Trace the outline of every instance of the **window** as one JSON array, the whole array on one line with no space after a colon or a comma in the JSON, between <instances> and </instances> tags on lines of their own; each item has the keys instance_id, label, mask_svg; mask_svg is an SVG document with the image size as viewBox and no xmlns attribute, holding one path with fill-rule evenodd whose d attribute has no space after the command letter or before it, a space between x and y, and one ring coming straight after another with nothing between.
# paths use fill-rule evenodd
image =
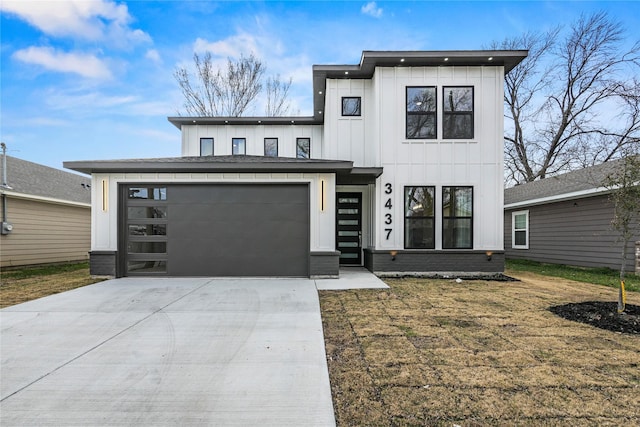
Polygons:
<instances>
[{"instance_id":1,"label":"window","mask_svg":"<svg viewBox=\"0 0 640 427\"><path fill-rule=\"evenodd\" d=\"M298 158L309 159L310 157L310 138L297 138L296 143L296 157Z\"/></svg>"},{"instance_id":2,"label":"window","mask_svg":"<svg viewBox=\"0 0 640 427\"><path fill-rule=\"evenodd\" d=\"M529 243L529 210L522 211L512 212L512 248L517 249L528 249Z\"/></svg>"},{"instance_id":3,"label":"window","mask_svg":"<svg viewBox=\"0 0 640 427\"><path fill-rule=\"evenodd\" d=\"M264 156L271 157L277 157L278 155L278 138L265 138L264 141Z\"/></svg>"},{"instance_id":4,"label":"window","mask_svg":"<svg viewBox=\"0 0 640 427\"><path fill-rule=\"evenodd\" d=\"M214 153L214 139L212 138L200 138L200 156L212 156Z\"/></svg>"},{"instance_id":5,"label":"window","mask_svg":"<svg viewBox=\"0 0 640 427\"><path fill-rule=\"evenodd\" d=\"M443 87L443 139L470 139L474 137L473 96L473 87Z\"/></svg>"},{"instance_id":6,"label":"window","mask_svg":"<svg viewBox=\"0 0 640 427\"><path fill-rule=\"evenodd\" d=\"M434 139L437 137L436 114L436 87L406 87L406 137L409 139Z\"/></svg>"},{"instance_id":7,"label":"window","mask_svg":"<svg viewBox=\"0 0 640 427\"><path fill-rule=\"evenodd\" d=\"M443 249L473 249L473 187L443 187L442 194L442 204L443 238L442 245Z\"/></svg>"},{"instance_id":8,"label":"window","mask_svg":"<svg viewBox=\"0 0 640 427\"><path fill-rule=\"evenodd\" d=\"M435 187L421 187L405 187L405 248L410 249L435 249Z\"/></svg>"},{"instance_id":9,"label":"window","mask_svg":"<svg viewBox=\"0 0 640 427\"><path fill-rule=\"evenodd\" d=\"M342 116L361 116L361 97L342 97Z\"/></svg>"},{"instance_id":10,"label":"window","mask_svg":"<svg viewBox=\"0 0 640 427\"><path fill-rule=\"evenodd\" d=\"M235 155L242 155L246 154L246 138L232 138L232 154Z\"/></svg>"}]
</instances>

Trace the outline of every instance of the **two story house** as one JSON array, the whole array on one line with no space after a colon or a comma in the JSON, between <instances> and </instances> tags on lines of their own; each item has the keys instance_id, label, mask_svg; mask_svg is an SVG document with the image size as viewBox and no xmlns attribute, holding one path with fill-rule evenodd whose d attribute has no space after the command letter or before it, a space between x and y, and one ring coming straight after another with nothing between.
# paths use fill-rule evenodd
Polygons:
<instances>
[{"instance_id":1,"label":"two story house","mask_svg":"<svg viewBox=\"0 0 640 427\"><path fill-rule=\"evenodd\" d=\"M164 158L65 162L65 167L92 175L92 227L91 272L96 275L245 276L338 277L340 266L363 266L378 274L470 274L502 272L504 266L503 233L503 77L527 55L527 51L364 51L358 65L317 65L313 67L314 115L307 117L168 117L182 133L182 157Z\"/></svg>"}]
</instances>

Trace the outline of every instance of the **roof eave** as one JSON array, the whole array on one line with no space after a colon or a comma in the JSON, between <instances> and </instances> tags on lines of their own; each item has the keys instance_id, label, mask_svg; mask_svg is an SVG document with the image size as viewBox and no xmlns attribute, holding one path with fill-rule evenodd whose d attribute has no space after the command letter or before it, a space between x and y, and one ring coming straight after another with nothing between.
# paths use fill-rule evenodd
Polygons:
<instances>
[{"instance_id":1,"label":"roof eave","mask_svg":"<svg viewBox=\"0 0 640 427\"><path fill-rule=\"evenodd\" d=\"M64 163L65 168L88 174L97 173L157 172L162 173L255 173L302 172L312 173L323 172L347 172L353 170L353 163L349 161L331 161L295 163L276 163L236 162L232 163L212 162L185 163L181 162L166 162L162 163L146 161L134 162L104 161L69 161Z\"/></svg>"}]
</instances>

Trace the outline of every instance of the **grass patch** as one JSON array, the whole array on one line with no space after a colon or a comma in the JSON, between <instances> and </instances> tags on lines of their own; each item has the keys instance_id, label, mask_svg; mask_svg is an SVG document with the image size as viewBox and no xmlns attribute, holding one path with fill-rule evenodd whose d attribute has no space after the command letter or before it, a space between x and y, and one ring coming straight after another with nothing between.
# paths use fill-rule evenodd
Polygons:
<instances>
[{"instance_id":1,"label":"grass patch","mask_svg":"<svg viewBox=\"0 0 640 427\"><path fill-rule=\"evenodd\" d=\"M558 277L581 282L601 285L615 288L619 288L619 271L608 268L588 268L569 266L557 264L547 264L533 261L516 259L508 259L505 266L507 270L522 272L530 272L542 275L549 276ZM626 290L640 292L640 276L627 272L625 281Z\"/></svg>"},{"instance_id":2,"label":"grass patch","mask_svg":"<svg viewBox=\"0 0 640 427\"><path fill-rule=\"evenodd\" d=\"M11 306L46 296L66 291L98 282L102 280L90 277L88 263L84 263L64 264L16 269L7 271L2 271L0 283L0 308Z\"/></svg>"},{"instance_id":3,"label":"grass patch","mask_svg":"<svg viewBox=\"0 0 640 427\"><path fill-rule=\"evenodd\" d=\"M338 426L441 426L528 425L640 425L638 358L640 351L640 337L620 334L565 320L551 313L547 307L571 301L592 300L616 301L617 290L605 287L546 277L528 273L519 275L519 282L466 281L461 285L449 280L411 278L386 280L391 289L385 290L319 291L323 325L334 407ZM640 294L631 291L628 296L628 304L640 304Z\"/></svg>"}]
</instances>

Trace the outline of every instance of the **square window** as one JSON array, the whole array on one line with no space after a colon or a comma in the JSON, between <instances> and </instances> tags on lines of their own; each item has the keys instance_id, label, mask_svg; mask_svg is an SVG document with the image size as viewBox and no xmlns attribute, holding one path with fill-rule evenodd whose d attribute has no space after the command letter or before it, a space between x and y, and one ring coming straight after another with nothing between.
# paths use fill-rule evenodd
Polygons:
<instances>
[{"instance_id":1,"label":"square window","mask_svg":"<svg viewBox=\"0 0 640 427\"><path fill-rule=\"evenodd\" d=\"M264 141L264 156L271 157L278 157L278 138L265 138Z\"/></svg>"},{"instance_id":2,"label":"square window","mask_svg":"<svg viewBox=\"0 0 640 427\"><path fill-rule=\"evenodd\" d=\"M213 156L214 152L214 139L212 138L200 138L200 156Z\"/></svg>"},{"instance_id":3,"label":"square window","mask_svg":"<svg viewBox=\"0 0 640 427\"><path fill-rule=\"evenodd\" d=\"M437 111L436 102L436 87L406 87L406 139L435 139L437 135L436 115Z\"/></svg>"},{"instance_id":4,"label":"square window","mask_svg":"<svg viewBox=\"0 0 640 427\"><path fill-rule=\"evenodd\" d=\"M517 249L529 249L529 210L522 211L512 212L512 248Z\"/></svg>"},{"instance_id":5,"label":"square window","mask_svg":"<svg viewBox=\"0 0 640 427\"><path fill-rule=\"evenodd\" d=\"M473 187L443 187L442 192L442 245L443 249L473 249Z\"/></svg>"},{"instance_id":6,"label":"square window","mask_svg":"<svg viewBox=\"0 0 640 427\"><path fill-rule=\"evenodd\" d=\"M361 97L342 97L342 116L361 116Z\"/></svg>"},{"instance_id":7,"label":"square window","mask_svg":"<svg viewBox=\"0 0 640 427\"><path fill-rule=\"evenodd\" d=\"M232 154L235 155L242 155L246 154L246 138L232 138Z\"/></svg>"},{"instance_id":8,"label":"square window","mask_svg":"<svg viewBox=\"0 0 640 427\"><path fill-rule=\"evenodd\" d=\"M474 136L474 118L473 114L474 106L474 102L473 87L443 87L443 139L472 139Z\"/></svg>"},{"instance_id":9,"label":"square window","mask_svg":"<svg viewBox=\"0 0 640 427\"><path fill-rule=\"evenodd\" d=\"M435 249L435 187L431 186L408 186L404 188L405 204L405 240L404 244L407 249Z\"/></svg>"},{"instance_id":10,"label":"square window","mask_svg":"<svg viewBox=\"0 0 640 427\"><path fill-rule=\"evenodd\" d=\"M296 156L297 158L308 159L310 158L310 138L297 138L296 143Z\"/></svg>"}]
</instances>

